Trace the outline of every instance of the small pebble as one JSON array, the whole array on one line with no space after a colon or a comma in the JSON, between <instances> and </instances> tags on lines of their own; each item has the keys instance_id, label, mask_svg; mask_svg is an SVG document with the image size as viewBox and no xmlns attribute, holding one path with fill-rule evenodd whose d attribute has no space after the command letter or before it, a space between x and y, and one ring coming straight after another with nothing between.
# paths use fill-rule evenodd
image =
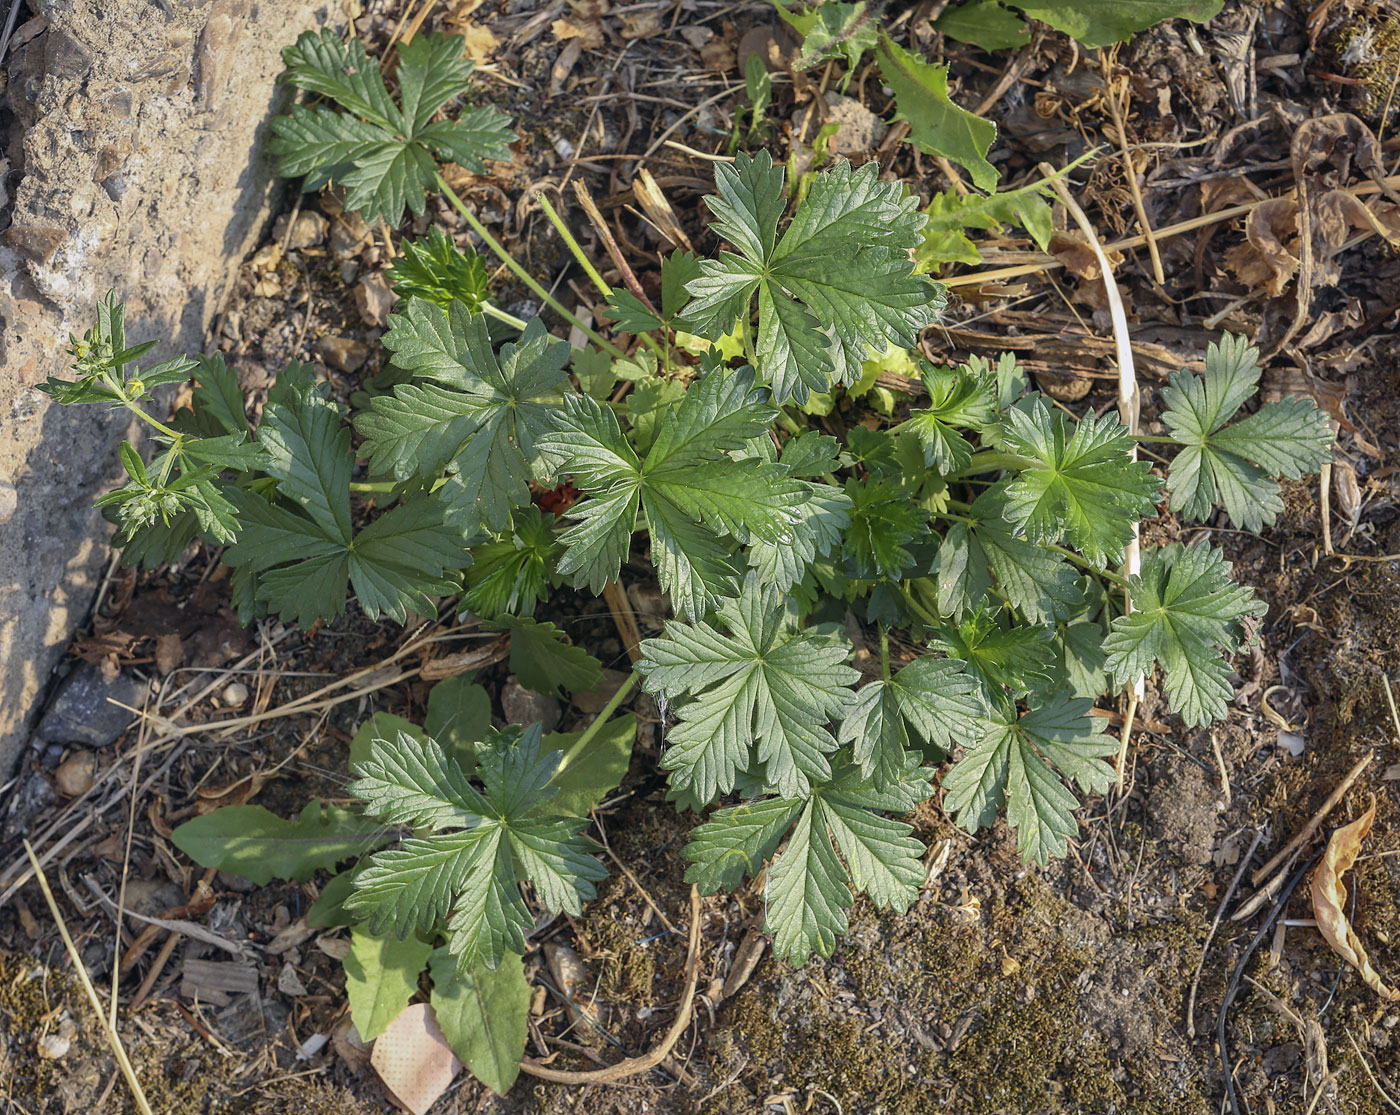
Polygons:
<instances>
[{"instance_id":1,"label":"small pebble","mask_svg":"<svg viewBox=\"0 0 1400 1115\"><path fill-rule=\"evenodd\" d=\"M247 700L249 696L249 691L247 686L241 682L235 681L228 685L221 694L221 702L225 707L232 708L241 707Z\"/></svg>"},{"instance_id":2,"label":"small pebble","mask_svg":"<svg viewBox=\"0 0 1400 1115\"><path fill-rule=\"evenodd\" d=\"M313 211L304 211L299 213L291 227L290 239L287 238L288 215L280 216L274 226L273 239L279 244L286 240L288 249L297 250L317 246L324 240L329 229L329 223L325 217Z\"/></svg>"},{"instance_id":3,"label":"small pebble","mask_svg":"<svg viewBox=\"0 0 1400 1115\"><path fill-rule=\"evenodd\" d=\"M57 767L54 773L55 787L61 795L70 798L80 796L92 788L95 779L96 759L93 753L84 750L75 752Z\"/></svg>"},{"instance_id":4,"label":"small pebble","mask_svg":"<svg viewBox=\"0 0 1400 1115\"><path fill-rule=\"evenodd\" d=\"M554 697L525 689L513 675L505 682L500 695L502 710L508 722L527 726L537 721L541 723L545 732L553 731L559 723L562 711L559 702Z\"/></svg>"},{"instance_id":5,"label":"small pebble","mask_svg":"<svg viewBox=\"0 0 1400 1115\"><path fill-rule=\"evenodd\" d=\"M36 1052L43 1058L55 1060L60 1059L68 1053L71 1047L71 1039L64 1037L59 1034L47 1034L36 1043Z\"/></svg>"},{"instance_id":6,"label":"small pebble","mask_svg":"<svg viewBox=\"0 0 1400 1115\"><path fill-rule=\"evenodd\" d=\"M366 362L369 352L368 347L362 342L336 335L327 335L316 342L315 351L329 366L347 373L357 372Z\"/></svg>"},{"instance_id":7,"label":"small pebble","mask_svg":"<svg viewBox=\"0 0 1400 1115\"><path fill-rule=\"evenodd\" d=\"M361 318L367 325L383 326L386 322L396 297L383 275L375 274L364 277L353 290L353 300Z\"/></svg>"}]
</instances>

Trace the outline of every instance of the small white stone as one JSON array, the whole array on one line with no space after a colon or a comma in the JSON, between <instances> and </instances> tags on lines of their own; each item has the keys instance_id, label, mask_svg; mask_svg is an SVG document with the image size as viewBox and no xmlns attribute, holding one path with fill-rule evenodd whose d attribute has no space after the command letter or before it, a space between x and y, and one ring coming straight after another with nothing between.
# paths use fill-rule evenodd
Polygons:
<instances>
[{"instance_id":1,"label":"small white stone","mask_svg":"<svg viewBox=\"0 0 1400 1115\"><path fill-rule=\"evenodd\" d=\"M234 708L242 706L247 700L249 696L249 690L245 684L235 681L228 685L224 690L221 696L221 701L225 707Z\"/></svg>"},{"instance_id":2,"label":"small white stone","mask_svg":"<svg viewBox=\"0 0 1400 1115\"><path fill-rule=\"evenodd\" d=\"M38 1054L43 1058L56 1060L61 1058L67 1054L71 1047L71 1039L59 1033L50 1033L39 1039L36 1044Z\"/></svg>"},{"instance_id":3,"label":"small white stone","mask_svg":"<svg viewBox=\"0 0 1400 1115\"><path fill-rule=\"evenodd\" d=\"M18 500L16 488L10 482L0 480L0 525L9 522L13 517L17 509Z\"/></svg>"}]
</instances>

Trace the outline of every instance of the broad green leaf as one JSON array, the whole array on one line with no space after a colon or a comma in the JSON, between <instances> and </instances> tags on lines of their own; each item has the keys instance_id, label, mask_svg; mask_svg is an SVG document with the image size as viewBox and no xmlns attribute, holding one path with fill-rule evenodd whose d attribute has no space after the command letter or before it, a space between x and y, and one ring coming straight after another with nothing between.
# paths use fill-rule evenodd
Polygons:
<instances>
[{"instance_id":1,"label":"broad green leaf","mask_svg":"<svg viewBox=\"0 0 1400 1115\"><path fill-rule=\"evenodd\" d=\"M558 791L550 800L550 809L562 815L585 817L612 791L620 785L629 770L636 733L636 717L630 713L619 716L596 728L572 733L552 733L544 737L544 745L563 753L550 785ZM583 738L591 732L591 738Z\"/></svg>"},{"instance_id":2,"label":"broad green leaf","mask_svg":"<svg viewBox=\"0 0 1400 1115\"><path fill-rule=\"evenodd\" d=\"M430 999L437 1021L453 1051L477 1078L499 1095L504 1095L517 1078L527 1038L531 992L520 958L508 957L495 971L481 966L462 972L448 950L437 949L429 960L433 983Z\"/></svg>"},{"instance_id":3,"label":"broad green leaf","mask_svg":"<svg viewBox=\"0 0 1400 1115\"><path fill-rule=\"evenodd\" d=\"M736 886L745 876L756 877L765 862L771 860L764 896L767 914L765 931L773 935L775 952L800 967L813 952L830 956L837 936L847 930L846 912L856 891L865 891L878 906L904 910L916 896L925 876L921 846L909 825L880 816L878 811L907 811L929 796L927 775L910 756L903 777L878 791L849 763L839 762L831 778L814 785L806 795L763 799L717 811L707 822L693 830L685 854L692 863L685 878L706 893ZM791 826L786 848L778 855L777 848Z\"/></svg>"},{"instance_id":4,"label":"broad green leaf","mask_svg":"<svg viewBox=\"0 0 1400 1115\"><path fill-rule=\"evenodd\" d=\"M951 750L956 741L970 738L984 707L977 695L977 681L964 672L963 662L926 654L901 669L888 681L873 681L857 692L838 733L840 742L852 746L852 756L860 771L879 790L904 779L910 759L909 751L916 740L943 754Z\"/></svg>"},{"instance_id":5,"label":"broad green leaf","mask_svg":"<svg viewBox=\"0 0 1400 1115\"><path fill-rule=\"evenodd\" d=\"M1056 0L1033 2L1022 0L1007 0L1010 6L1020 9L1023 13L1073 37L1090 50L1126 41L1134 34L1169 19L1183 18L1198 22L1208 21L1221 11L1224 0Z\"/></svg>"},{"instance_id":6,"label":"broad green leaf","mask_svg":"<svg viewBox=\"0 0 1400 1115\"><path fill-rule=\"evenodd\" d=\"M758 322L755 346L758 374L772 386L775 401L805 403L812 392L827 392L833 382L855 383L869 351L884 353L890 346L915 349L919 332L934 321L945 300L942 288L914 274L909 254L918 244L925 221L898 184L879 182L873 162L855 171L845 161L815 176L790 225L779 239L784 173L765 151L754 158L741 154L733 165L716 166L717 196L705 199L716 218L714 230L738 250L700 263L700 275L686 287L694 299L687 309L683 327L715 342L733 330L736 319L748 320L752 301L757 300Z\"/></svg>"},{"instance_id":7,"label":"broad green leaf","mask_svg":"<svg viewBox=\"0 0 1400 1115\"><path fill-rule=\"evenodd\" d=\"M738 597L720 603L714 624L670 622L664 636L643 641L638 669L644 676L644 689L681 703L660 764L672 772L672 786L686 786L698 800L708 801L734 788L737 774L764 763L767 778L786 796L797 796L831 773L827 756L838 745L824 724L843 717L851 696L847 687L860 676L845 663L850 649L843 643L796 627L771 586L762 586L749 574Z\"/></svg>"},{"instance_id":8,"label":"broad green leaf","mask_svg":"<svg viewBox=\"0 0 1400 1115\"><path fill-rule=\"evenodd\" d=\"M665 416L673 411L685 394L685 386L678 381L659 377L649 377L636 382L626 399L629 422L632 428L634 445L639 453L646 454L652 446Z\"/></svg>"},{"instance_id":9,"label":"broad green leaf","mask_svg":"<svg viewBox=\"0 0 1400 1115\"><path fill-rule=\"evenodd\" d=\"M1119 743L1100 726L1100 719L1088 715L1093 701L1070 698L1064 691L1040 700L1036 707L1020 716L1008 708L998 709L987 719L981 739L966 750L943 779L944 809L957 814L958 823L973 832L992 823L1001 804L1007 804L1009 822L1015 827L1023 860L1044 864L1053 856L1065 855L1068 840L1078 829L1073 813L1080 803L1063 779L1071 780L1084 792L1101 792L1111 785L1115 772L1102 758L1117 752Z\"/></svg>"},{"instance_id":10,"label":"broad green leaf","mask_svg":"<svg viewBox=\"0 0 1400 1115\"><path fill-rule=\"evenodd\" d=\"M430 597L451 594L456 586L450 571L467 563L454 532L442 523L442 509L436 497L420 497L397 505L356 534L351 524L349 482L353 460L348 431L341 427L338 412L317 394L291 391L266 407L258 437L269 453L265 470L277 483L275 503L248 489L230 490L242 527L237 542L224 554L226 563L255 573L256 601L307 627L318 618L331 619L343 612L346 587L352 584L365 613L373 619L384 613L403 623L409 611L432 615L437 609Z\"/></svg>"},{"instance_id":11,"label":"broad green leaf","mask_svg":"<svg viewBox=\"0 0 1400 1115\"><path fill-rule=\"evenodd\" d=\"M1230 580L1231 567L1215 549L1205 545L1186 547L1176 544L1145 552L1140 573L1130 578L1134 612L1115 618L1103 646L1107 666L1119 684L1127 684L1159 663L1165 672L1168 703L1189 727L1224 719L1234 694L1228 680L1231 671L1224 655L1236 652L1245 640L1241 620L1265 614L1266 605L1255 599L1252 590Z\"/></svg>"},{"instance_id":12,"label":"broad green leaf","mask_svg":"<svg viewBox=\"0 0 1400 1115\"><path fill-rule=\"evenodd\" d=\"M490 697L482 686L473 682L473 674L465 674L439 681L429 692L423 731L438 742L446 754L456 759L459 765L469 773L476 766L473 745L487 739L492 727L492 711Z\"/></svg>"},{"instance_id":13,"label":"broad green leaf","mask_svg":"<svg viewBox=\"0 0 1400 1115\"><path fill-rule=\"evenodd\" d=\"M381 844L390 837L382 823L312 799L295 820L283 820L259 805L226 806L178 826L171 837L176 846L198 864L244 877L261 886L275 878L305 881L318 869L330 869Z\"/></svg>"},{"instance_id":14,"label":"broad green leaf","mask_svg":"<svg viewBox=\"0 0 1400 1115\"><path fill-rule=\"evenodd\" d=\"M935 560L933 572L937 585L940 611L959 619L983 600L994 582L1010 604L1014 605L1030 623L1069 619L1084 604L1079 575L1063 556L1016 536L1004 516L1006 481L985 491L972 505L970 523L955 523L945 534Z\"/></svg>"},{"instance_id":15,"label":"broad green leaf","mask_svg":"<svg viewBox=\"0 0 1400 1115\"><path fill-rule=\"evenodd\" d=\"M1065 539L1099 569L1121 556L1122 549L1132 538L1135 523L1154 514L1159 483L1151 474L1151 462L1132 460L1135 443L1115 417L1088 415L1072 424L1061 411L1052 411L1037 399L1029 409L1012 408L1006 412L1001 434L1007 448L1030 462L1006 489L1005 516L1010 523L1034 542L1055 544Z\"/></svg>"},{"instance_id":16,"label":"broad green leaf","mask_svg":"<svg viewBox=\"0 0 1400 1115\"><path fill-rule=\"evenodd\" d=\"M511 632L510 668L524 687L540 693L591 692L603 683L602 665L583 648L567 643L563 632L550 623L506 615L487 627Z\"/></svg>"},{"instance_id":17,"label":"broad green leaf","mask_svg":"<svg viewBox=\"0 0 1400 1115\"><path fill-rule=\"evenodd\" d=\"M615 288L606 300L608 315L616 328L622 331L639 335L661 328L665 323L663 318L651 308L644 304L628 290L621 288Z\"/></svg>"},{"instance_id":18,"label":"broad green leaf","mask_svg":"<svg viewBox=\"0 0 1400 1115\"><path fill-rule=\"evenodd\" d=\"M512 509L530 503L529 485L539 437L547 429L561 390L567 386L568 346L547 335L539 319L532 320L517 343L505 345L498 356L493 349L485 319L457 301L447 309L421 300L411 300L405 312L392 315L384 342L399 366L432 383L398 385L391 396L378 396L356 420L373 471L404 479L415 475L431 481L446 467L447 481L441 492L447 522L468 537L484 528L500 534L510 526Z\"/></svg>"},{"instance_id":19,"label":"broad green leaf","mask_svg":"<svg viewBox=\"0 0 1400 1115\"><path fill-rule=\"evenodd\" d=\"M598 594L616 575L629 550L640 507L649 528L652 557L662 588L670 594L678 616L697 616L738 591L738 571L730 553L734 544L757 540L776 544L790 539L799 514L792 507L806 495L806 486L785 476L783 468L757 459L733 460L727 455L766 431L775 413L764 391L755 388L751 368L728 372L715 368L692 383L678 407L665 415L645 461L639 459L622 432L614 411L587 397L567 397L553 429L540 438L539 448L592 499L576 503L569 513L575 523L560 537L565 549L558 571Z\"/></svg>"},{"instance_id":20,"label":"broad green leaf","mask_svg":"<svg viewBox=\"0 0 1400 1115\"><path fill-rule=\"evenodd\" d=\"M954 104L948 93L948 66L928 62L904 49L882 33L877 52L883 76L894 92L897 109L895 119L907 121L910 125L909 140L926 153L947 158L967 169L975 185L986 193L994 190L1000 173L985 158L996 137L996 125Z\"/></svg>"},{"instance_id":21,"label":"broad green leaf","mask_svg":"<svg viewBox=\"0 0 1400 1115\"><path fill-rule=\"evenodd\" d=\"M321 891L320 897L308 908L305 916L307 925L317 928L349 927L357 920L344 907L345 901L353 891L354 873L353 868L344 871L332 878Z\"/></svg>"},{"instance_id":22,"label":"broad green leaf","mask_svg":"<svg viewBox=\"0 0 1400 1115\"><path fill-rule=\"evenodd\" d=\"M1185 370L1172 374L1162 392L1165 423L1182 448L1170 466L1167 483L1171 509L1201 521L1220 503L1234 524L1253 533L1272 523L1283 508L1278 485L1269 477L1279 475L1293 479L1317 470L1330 459L1332 435L1327 415L1309 400L1293 398L1267 404L1238 422L1226 426L1242 404L1255 393L1259 379L1258 352L1241 337L1228 335L1208 349L1203 376Z\"/></svg>"},{"instance_id":23,"label":"broad green leaf","mask_svg":"<svg viewBox=\"0 0 1400 1115\"><path fill-rule=\"evenodd\" d=\"M878 22L870 16L866 2L847 3L840 0L826 0L810 10L794 11L776 2L777 14L803 37L801 57L794 62L795 67L810 68L830 57L838 55L845 57L848 74L854 72L864 54L877 46Z\"/></svg>"},{"instance_id":24,"label":"broad green leaf","mask_svg":"<svg viewBox=\"0 0 1400 1115\"><path fill-rule=\"evenodd\" d=\"M1029 30L1023 20L1005 8L996 0L969 0L946 9L933 23L934 29L952 38L975 45L989 52L1019 48L1029 43Z\"/></svg>"},{"instance_id":25,"label":"broad green leaf","mask_svg":"<svg viewBox=\"0 0 1400 1115\"><path fill-rule=\"evenodd\" d=\"M408 1005L418 988L418 981L433 951L432 946L411 935L403 940L390 936L377 936L353 925L350 932L351 948L343 963L346 980L346 993L356 1029L363 1040L371 1041L380 1035Z\"/></svg>"}]
</instances>

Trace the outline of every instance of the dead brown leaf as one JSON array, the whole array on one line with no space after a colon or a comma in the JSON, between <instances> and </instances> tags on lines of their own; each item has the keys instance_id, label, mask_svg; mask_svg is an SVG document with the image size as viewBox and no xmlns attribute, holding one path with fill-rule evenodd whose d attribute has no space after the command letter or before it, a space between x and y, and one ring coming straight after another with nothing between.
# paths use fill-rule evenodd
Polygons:
<instances>
[{"instance_id":1,"label":"dead brown leaf","mask_svg":"<svg viewBox=\"0 0 1400 1115\"><path fill-rule=\"evenodd\" d=\"M1273 297L1282 294L1293 280L1299 265L1296 248L1298 239L1298 205L1292 198L1278 198L1263 202L1250 212L1246 220L1246 241L1229 249L1224 258L1226 264L1242 282L1252 289L1263 288Z\"/></svg>"},{"instance_id":2,"label":"dead brown leaf","mask_svg":"<svg viewBox=\"0 0 1400 1115\"><path fill-rule=\"evenodd\" d=\"M425 661L420 669L420 677L426 681L437 681L502 661L510 651L510 635L506 633L489 643L473 649Z\"/></svg>"},{"instance_id":3,"label":"dead brown leaf","mask_svg":"<svg viewBox=\"0 0 1400 1115\"><path fill-rule=\"evenodd\" d=\"M1375 814L1375 801L1373 797L1367 812L1351 823L1338 829L1332 834L1322 861L1314 873L1311 883L1312 900L1317 927L1333 951L1359 972L1366 984L1388 1001L1400 1000L1400 993L1389 987L1372 966L1366 951L1344 912L1347 895L1342 877L1354 864L1360 852L1362 842L1370 830Z\"/></svg>"},{"instance_id":4,"label":"dead brown leaf","mask_svg":"<svg viewBox=\"0 0 1400 1115\"><path fill-rule=\"evenodd\" d=\"M576 40L580 50L591 50L600 48L606 42L601 23L595 19L582 19L571 17L565 17L555 21L551 26L552 34L560 41Z\"/></svg>"},{"instance_id":5,"label":"dead brown leaf","mask_svg":"<svg viewBox=\"0 0 1400 1115\"><path fill-rule=\"evenodd\" d=\"M659 11L653 8L648 8L640 11L630 12L621 15L621 35L623 39L628 40L647 38L657 35L663 30Z\"/></svg>"},{"instance_id":6,"label":"dead brown leaf","mask_svg":"<svg viewBox=\"0 0 1400 1115\"><path fill-rule=\"evenodd\" d=\"M269 780L270 775L261 771L256 771L233 783L225 786L201 788L196 791L195 813L202 816L225 806L245 804L253 798Z\"/></svg>"},{"instance_id":7,"label":"dead brown leaf","mask_svg":"<svg viewBox=\"0 0 1400 1115\"><path fill-rule=\"evenodd\" d=\"M456 25L454 30L465 38L465 56L474 61L483 61L489 58L500 45L501 40L487 27L474 21L466 20Z\"/></svg>"}]
</instances>

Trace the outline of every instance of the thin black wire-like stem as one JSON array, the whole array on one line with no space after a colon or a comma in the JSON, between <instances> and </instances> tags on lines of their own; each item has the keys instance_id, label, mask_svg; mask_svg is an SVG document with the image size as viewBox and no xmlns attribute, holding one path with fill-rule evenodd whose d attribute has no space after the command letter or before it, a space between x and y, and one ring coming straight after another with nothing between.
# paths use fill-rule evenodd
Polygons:
<instances>
[{"instance_id":1,"label":"thin black wire-like stem","mask_svg":"<svg viewBox=\"0 0 1400 1115\"><path fill-rule=\"evenodd\" d=\"M1218 1021L1218 1042L1228 1101L1231 1115L1248 1115L1248 1106L1241 1110L1235 1088L1228 1050L1228 1024L1229 1010L1238 991L1247 964L1262 941L1284 910L1293 892L1304 877L1316 864L1321 857L1320 851L1295 871L1257 932L1246 948L1234 972L1222 1001Z\"/></svg>"}]
</instances>

